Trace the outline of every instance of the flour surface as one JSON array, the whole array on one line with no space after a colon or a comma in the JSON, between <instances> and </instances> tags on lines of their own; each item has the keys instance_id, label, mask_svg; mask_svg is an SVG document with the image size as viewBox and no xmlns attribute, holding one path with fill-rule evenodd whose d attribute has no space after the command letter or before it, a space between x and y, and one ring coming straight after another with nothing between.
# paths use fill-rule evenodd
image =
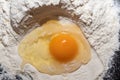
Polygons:
<instances>
[{"instance_id":1,"label":"flour surface","mask_svg":"<svg viewBox=\"0 0 120 80\"><path fill-rule=\"evenodd\" d=\"M42 80L40 79L49 80L80 80L102 80L102 76L101 75L105 72L103 71L108 69L108 63L110 62L111 58L114 53L118 48L119 45L118 40L119 25L119 21L117 13L117 9L114 5L114 4L113 0L0 0L0 58L0 64L4 65L4 69L9 73L4 73L0 78L1 79L5 76L9 77L11 79L17 80L15 75L19 75L24 80ZM28 64L24 67L24 73L21 73L20 65L22 60L18 54L17 50L17 46L21 37L17 34L15 32L12 28L11 21L16 25L19 23L26 14L25 12L31 8L35 7L34 8L45 5L55 5L59 4L60 3L66 4L61 8L65 8L72 11L72 13L78 15L80 20L82 21L83 25L81 28L82 29L92 48L92 55L93 57L89 64L86 65L82 67L78 70L70 74L66 74L60 75L51 76L46 74L39 73L32 65Z\"/></svg>"}]
</instances>

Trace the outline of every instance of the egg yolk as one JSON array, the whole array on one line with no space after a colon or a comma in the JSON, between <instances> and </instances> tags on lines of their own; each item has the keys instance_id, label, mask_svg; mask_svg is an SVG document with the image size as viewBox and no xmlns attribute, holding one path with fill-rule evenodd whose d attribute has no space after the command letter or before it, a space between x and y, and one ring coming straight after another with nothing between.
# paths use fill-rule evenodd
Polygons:
<instances>
[{"instance_id":1,"label":"egg yolk","mask_svg":"<svg viewBox=\"0 0 120 80\"><path fill-rule=\"evenodd\" d=\"M77 55L78 47L76 40L71 36L69 34L61 33L55 36L51 39L49 47L51 55L57 60L60 62L68 62L74 59L75 56Z\"/></svg>"}]
</instances>

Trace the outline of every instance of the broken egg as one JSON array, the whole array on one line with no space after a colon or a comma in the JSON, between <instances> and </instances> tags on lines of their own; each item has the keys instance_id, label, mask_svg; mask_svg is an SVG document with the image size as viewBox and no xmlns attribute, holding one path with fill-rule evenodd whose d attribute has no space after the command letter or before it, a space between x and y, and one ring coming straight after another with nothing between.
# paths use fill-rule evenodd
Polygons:
<instances>
[{"instance_id":1,"label":"broken egg","mask_svg":"<svg viewBox=\"0 0 120 80\"><path fill-rule=\"evenodd\" d=\"M90 46L83 34L79 27L74 23L70 21L64 22L66 21L58 20L49 20L40 27L38 27L26 35L20 43L18 47L18 50L19 54L23 60L23 63L28 63L32 65L38 70L41 72L48 74L53 74L51 75L57 74L68 73L72 72L76 70L83 64L84 64L88 63L91 58L90 47Z\"/></svg>"}]
</instances>

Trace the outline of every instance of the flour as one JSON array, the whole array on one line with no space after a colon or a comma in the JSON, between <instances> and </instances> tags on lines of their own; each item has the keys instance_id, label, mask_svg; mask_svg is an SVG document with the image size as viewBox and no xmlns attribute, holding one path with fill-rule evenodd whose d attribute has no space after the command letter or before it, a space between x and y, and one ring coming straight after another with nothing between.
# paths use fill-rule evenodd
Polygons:
<instances>
[{"instance_id":1,"label":"flour","mask_svg":"<svg viewBox=\"0 0 120 80\"><path fill-rule=\"evenodd\" d=\"M106 70L109 62L110 62L111 57L118 48L119 44L118 42L119 22L118 16L116 10L117 9L114 5L114 4L113 0L66 0L19 0L13 0L9 1L1 0L0 3L0 53L0 63L4 65L8 68L8 72L9 72L13 75L20 74L24 80L30 80L30 78L28 78L28 74L25 78L25 75L21 75L20 73L20 69L21 59L17 51L17 44L18 46L20 36L14 32L11 25L11 21L13 21L15 26L21 21L26 14L25 12L30 9L34 7L34 8L45 5L56 5L60 3L65 4L61 7L71 11L72 11L73 16L74 14L78 15L81 22L83 23L81 27L80 27L84 33L90 44L93 49L92 51L93 55L93 58L90 63L82 67L78 70L73 73L70 74L60 75L51 76L46 74L39 73L32 65L28 64L25 67L24 72L26 72L30 74L34 79L35 80L42 80L40 79L49 80L79 80L77 79L85 80L89 80L100 79L99 76L103 71L103 69ZM92 73L94 72L95 74Z\"/></svg>"}]
</instances>

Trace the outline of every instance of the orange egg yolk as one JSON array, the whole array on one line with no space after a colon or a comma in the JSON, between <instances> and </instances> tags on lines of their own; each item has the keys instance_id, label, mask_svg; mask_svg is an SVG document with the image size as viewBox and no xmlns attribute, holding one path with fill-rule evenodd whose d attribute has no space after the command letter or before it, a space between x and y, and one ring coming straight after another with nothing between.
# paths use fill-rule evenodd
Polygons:
<instances>
[{"instance_id":1,"label":"orange egg yolk","mask_svg":"<svg viewBox=\"0 0 120 80\"><path fill-rule=\"evenodd\" d=\"M57 60L60 62L68 62L72 60L73 60L76 55L78 50L78 46L76 40L71 36L70 35L70 34L61 33L55 36L51 39L49 47L51 55Z\"/></svg>"}]
</instances>

